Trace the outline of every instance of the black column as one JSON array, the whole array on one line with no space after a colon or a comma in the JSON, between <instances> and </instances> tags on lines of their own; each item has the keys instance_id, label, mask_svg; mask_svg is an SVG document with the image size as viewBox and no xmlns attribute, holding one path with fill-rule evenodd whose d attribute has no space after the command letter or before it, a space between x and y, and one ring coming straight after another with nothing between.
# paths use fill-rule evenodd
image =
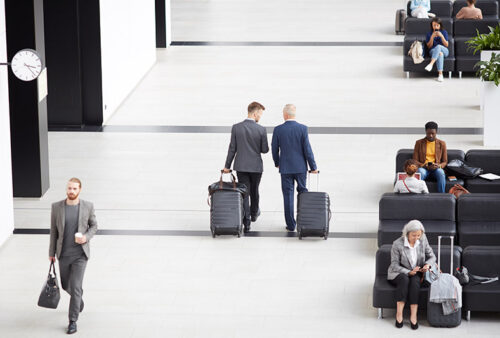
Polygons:
<instances>
[{"instance_id":1,"label":"black column","mask_svg":"<svg viewBox=\"0 0 500 338\"><path fill-rule=\"evenodd\" d=\"M14 197L41 197L49 187L48 139L47 126L47 111L46 98L38 99L38 80L27 82L17 79L10 70L8 80L9 93L12 165L13 185ZM43 8L43 0L5 0L7 47L8 60L12 60L15 53L21 49L27 48L36 49L42 59L42 66L45 66Z\"/></svg>"},{"instance_id":2,"label":"black column","mask_svg":"<svg viewBox=\"0 0 500 338\"><path fill-rule=\"evenodd\" d=\"M167 48L166 15L166 7L165 0L155 0L156 25L156 48Z\"/></svg>"},{"instance_id":3,"label":"black column","mask_svg":"<svg viewBox=\"0 0 500 338\"><path fill-rule=\"evenodd\" d=\"M48 105L48 118L50 128L80 128L86 125L101 126L103 121L101 52L99 0L44 0L46 56L48 72L48 86L49 90Z\"/></svg>"}]
</instances>

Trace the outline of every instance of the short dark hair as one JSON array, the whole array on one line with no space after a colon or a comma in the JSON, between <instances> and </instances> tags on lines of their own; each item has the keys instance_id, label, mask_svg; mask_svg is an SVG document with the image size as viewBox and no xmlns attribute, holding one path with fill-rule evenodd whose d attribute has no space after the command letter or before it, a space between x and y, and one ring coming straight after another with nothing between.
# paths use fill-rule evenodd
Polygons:
<instances>
[{"instance_id":1,"label":"short dark hair","mask_svg":"<svg viewBox=\"0 0 500 338\"><path fill-rule=\"evenodd\" d=\"M438 130L438 124L436 122L430 121L425 124L425 130L433 129Z\"/></svg>"},{"instance_id":2,"label":"short dark hair","mask_svg":"<svg viewBox=\"0 0 500 338\"><path fill-rule=\"evenodd\" d=\"M257 102L253 101L255 102L250 103L248 107L248 113L250 113L256 110L262 109L260 110L265 110L265 107L261 104Z\"/></svg>"},{"instance_id":3,"label":"short dark hair","mask_svg":"<svg viewBox=\"0 0 500 338\"><path fill-rule=\"evenodd\" d=\"M433 23L435 22L439 24L440 25L440 29L441 31L443 27L442 24L442 20L438 17L437 16L435 17L431 20L430 25L431 31L433 31Z\"/></svg>"}]
</instances>

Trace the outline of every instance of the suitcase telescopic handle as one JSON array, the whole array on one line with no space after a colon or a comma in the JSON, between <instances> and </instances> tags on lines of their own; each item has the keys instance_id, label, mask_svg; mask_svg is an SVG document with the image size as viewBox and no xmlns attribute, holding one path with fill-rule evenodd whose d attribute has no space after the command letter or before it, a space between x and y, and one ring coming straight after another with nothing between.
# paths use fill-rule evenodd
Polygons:
<instances>
[{"instance_id":1,"label":"suitcase telescopic handle","mask_svg":"<svg viewBox=\"0 0 500 338\"><path fill-rule=\"evenodd\" d=\"M438 268L441 272L442 271L441 266L441 239L444 237L446 237L450 239L451 243L450 248L451 246L450 261L450 274L453 275L453 270L454 242L454 236L438 236Z\"/></svg>"},{"instance_id":2,"label":"suitcase telescopic handle","mask_svg":"<svg viewBox=\"0 0 500 338\"><path fill-rule=\"evenodd\" d=\"M317 178L317 187L316 191L319 191L319 187L320 171L318 170L317 172L313 172L313 170L309 170L308 173L307 182L307 186L309 190L310 179L310 175L312 174L316 174L318 175Z\"/></svg>"}]
</instances>

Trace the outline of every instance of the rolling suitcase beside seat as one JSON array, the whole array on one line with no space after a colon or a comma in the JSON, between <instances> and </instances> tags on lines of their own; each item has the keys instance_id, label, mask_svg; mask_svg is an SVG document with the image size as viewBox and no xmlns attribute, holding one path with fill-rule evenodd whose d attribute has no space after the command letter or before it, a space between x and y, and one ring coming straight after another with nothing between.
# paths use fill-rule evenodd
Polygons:
<instances>
[{"instance_id":1,"label":"rolling suitcase beside seat","mask_svg":"<svg viewBox=\"0 0 500 338\"><path fill-rule=\"evenodd\" d=\"M432 287L432 283L429 289L429 295L427 303L427 319L430 325L434 327L455 327L461 325L462 313L461 308L457 311L452 313L448 315L444 315L443 310L443 305L439 303L430 302L430 290ZM453 277L453 262L454 250L453 246L454 236L448 236L451 240L450 269L450 273ZM441 259L440 255L441 251L441 238L444 236L438 236L438 267L440 270L441 264L440 266Z\"/></svg>"},{"instance_id":2,"label":"rolling suitcase beside seat","mask_svg":"<svg viewBox=\"0 0 500 338\"><path fill-rule=\"evenodd\" d=\"M243 202L244 198L247 193L247 187L243 184L236 182L235 176L231 173L232 182L227 182L223 181L223 171L221 171L221 176L219 181L212 184L208 187L210 202L210 226L212 235L214 238L218 235L235 235L240 237L242 232L244 215Z\"/></svg>"},{"instance_id":3,"label":"rolling suitcase beside seat","mask_svg":"<svg viewBox=\"0 0 500 338\"><path fill-rule=\"evenodd\" d=\"M406 10L402 9L400 9L396 11L395 27L395 31L396 35L404 35L405 33L405 22L407 17L407 13Z\"/></svg>"},{"instance_id":4,"label":"rolling suitcase beside seat","mask_svg":"<svg viewBox=\"0 0 500 338\"><path fill-rule=\"evenodd\" d=\"M331 218L330 201L329 195L325 192L319 192L319 173L318 171L317 184L317 188L315 192L303 192L298 194L297 207L297 230L299 239L310 236L317 236L322 237L326 240L328 238L329 230L329 223ZM310 180L310 170L308 176L308 183Z\"/></svg>"}]
</instances>

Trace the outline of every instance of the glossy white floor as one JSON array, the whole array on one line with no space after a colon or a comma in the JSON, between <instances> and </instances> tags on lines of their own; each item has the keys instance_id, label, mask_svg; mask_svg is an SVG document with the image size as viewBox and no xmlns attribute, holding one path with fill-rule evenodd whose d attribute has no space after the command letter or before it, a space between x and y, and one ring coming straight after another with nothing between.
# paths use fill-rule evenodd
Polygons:
<instances>
[{"instance_id":1,"label":"glossy white floor","mask_svg":"<svg viewBox=\"0 0 500 338\"><path fill-rule=\"evenodd\" d=\"M393 328L393 312L387 311L385 320L377 320L371 301L376 240L356 238L300 241L294 238L211 238L207 236L97 236L92 242L92 255L84 282L86 307L79 321L79 337L395 337L412 335L440 337L485 337L498 335L500 314L475 314L458 328L446 330L430 328L422 317L422 328L412 333L407 324L403 330ZM482 127L482 119L478 108L477 81L472 78L447 80L441 85L430 77L416 76L408 81L402 71L401 47L176 47L158 53L158 63L110 120L107 125L139 125L228 126L244 118L245 106L252 100L259 100L267 107L262 123L268 127L281 123L281 107L289 101L298 105L299 120L313 127L422 127L427 120L435 120L443 127ZM16 199L15 228L48 228L50 203L63 198L66 179L78 175L84 183L82 198L94 201L101 230L208 230L207 185L218 179L218 171L224 163L229 135L195 133L110 132L104 133L53 133L49 134L51 187L42 199ZM173 1L174 41L401 41L401 37L392 34L395 10L403 6L402 1L205 1ZM310 138L321 173L321 189L331 194L334 213L331 232L376 234L379 196L392 188L395 152L400 148L411 148L419 135L357 135L314 134ZM65 334L68 298L65 294L57 311L36 308L36 299L47 269L47 235L14 235L0 250L0 337L51 337ZM252 229L263 231L282 231L284 226L279 178L269 154L264 156L265 170L261 186L262 215ZM450 148L482 148L481 136L443 135Z\"/></svg>"}]
</instances>

